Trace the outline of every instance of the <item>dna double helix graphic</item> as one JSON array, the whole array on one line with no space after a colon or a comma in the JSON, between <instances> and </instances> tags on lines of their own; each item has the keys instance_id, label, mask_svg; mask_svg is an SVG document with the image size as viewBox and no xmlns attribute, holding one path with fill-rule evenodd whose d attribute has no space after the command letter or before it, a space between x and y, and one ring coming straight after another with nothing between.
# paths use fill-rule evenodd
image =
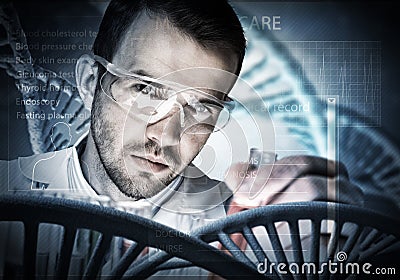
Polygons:
<instances>
[{"instance_id":1,"label":"dna double helix graphic","mask_svg":"<svg viewBox=\"0 0 400 280\"><path fill-rule=\"evenodd\" d=\"M291 153L305 153L311 155L326 156L327 146L327 133L326 100L319 98L316 88L307 79L303 72L301 63L298 63L284 43L275 39L271 33L267 34L259 30L248 30L246 34L249 41L241 75L261 96L269 108L283 104L311 104L313 109L309 112L293 111L289 114L283 110L268 110L277 129L276 149L286 150L285 156ZM55 100L59 106L38 105L25 107L27 113L45 113L47 117L44 121L33 118L27 120L31 146L34 153L40 153L54 150L49 136L54 125L64 116L63 120L69 125L73 133L70 143L76 145L88 132L90 121L90 112L84 105L74 84L52 72L33 63L28 49L16 49L17 44L27 45L28 43L20 24L18 16L11 4L3 4L0 8L0 23L5 32L5 38L0 38L0 47L7 47L11 52L0 55L0 66L13 79L24 100L43 99ZM366 118L351 108L339 104L338 109L337 146L338 159L346 165L353 180L371 193L382 193L400 202L400 189L398 185L400 178L400 152L398 146L389 139L379 128L366 125ZM70 136L54 130L54 144L56 149L64 148ZM252 106L255 101L250 96L245 105ZM292 138L288 145L288 137Z\"/></svg>"}]
</instances>

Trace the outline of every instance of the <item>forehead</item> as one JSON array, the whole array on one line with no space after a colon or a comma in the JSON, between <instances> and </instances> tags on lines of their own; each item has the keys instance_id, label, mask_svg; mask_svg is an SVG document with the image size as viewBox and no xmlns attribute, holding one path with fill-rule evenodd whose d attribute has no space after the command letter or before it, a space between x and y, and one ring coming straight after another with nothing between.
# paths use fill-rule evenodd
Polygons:
<instances>
[{"instance_id":1,"label":"forehead","mask_svg":"<svg viewBox=\"0 0 400 280\"><path fill-rule=\"evenodd\" d=\"M235 72L237 65L237 57L232 53L206 49L189 37L183 34L169 23L168 20L159 18L150 18L146 13L142 13L128 29L113 57L112 63L131 72L172 81L192 86L207 87L229 91L235 82L236 76L231 73Z\"/></svg>"}]
</instances>

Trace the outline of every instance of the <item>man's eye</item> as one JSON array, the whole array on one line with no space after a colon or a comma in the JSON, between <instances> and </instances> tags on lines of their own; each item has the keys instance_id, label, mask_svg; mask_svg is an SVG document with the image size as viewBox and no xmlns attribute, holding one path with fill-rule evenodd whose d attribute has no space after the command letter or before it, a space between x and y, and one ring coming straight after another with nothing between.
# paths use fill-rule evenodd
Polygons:
<instances>
[{"instance_id":1,"label":"man's eye","mask_svg":"<svg viewBox=\"0 0 400 280\"><path fill-rule=\"evenodd\" d=\"M139 93L142 93L147 94L150 92L149 85L146 83L138 81L136 81L128 79L122 79L122 78L117 80L111 85L114 91L118 91L122 94L127 94L127 93L132 95L135 96Z\"/></svg>"},{"instance_id":2,"label":"man's eye","mask_svg":"<svg viewBox=\"0 0 400 280\"><path fill-rule=\"evenodd\" d=\"M139 93L147 95L148 94L152 96L152 98L166 99L167 97L167 91L166 89L158 88L148 84L138 83L131 85L131 92L132 90L136 93Z\"/></svg>"},{"instance_id":3,"label":"man's eye","mask_svg":"<svg viewBox=\"0 0 400 280\"><path fill-rule=\"evenodd\" d=\"M201 113L207 112L208 110L206 106L202 104L199 104L194 106L196 111L196 112Z\"/></svg>"},{"instance_id":4,"label":"man's eye","mask_svg":"<svg viewBox=\"0 0 400 280\"><path fill-rule=\"evenodd\" d=\"M131 89L137 92L141 92L145 94L149 94L147 93L151 90L149 90L149 86L145 84L133 84L131 87Z\"/></svg>"},{"instance_id":5,"label":"man's eye","mask_svg":"<svg viewBox=\"0 0 400 280\"><path fill-rule=\"evenodd\" d=\"M197 104L192 104L188 106L187 106L189 110L193 112L198 114L207 113L211 112L208 107L207 104L199 103L195 103Z\"/></svg>"}]
</instances>

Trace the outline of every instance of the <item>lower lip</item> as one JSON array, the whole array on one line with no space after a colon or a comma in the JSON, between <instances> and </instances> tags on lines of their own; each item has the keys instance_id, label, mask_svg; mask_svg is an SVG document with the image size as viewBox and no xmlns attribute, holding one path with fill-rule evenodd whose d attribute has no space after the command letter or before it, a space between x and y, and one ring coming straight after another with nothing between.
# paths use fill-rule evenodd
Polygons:
<instances>
[{"instance_id":1,"label":"lower lip","mask_svg":"<svg viewBox=\"0 0 400 280\"><path fill-rule=\"evenodd\" d=\"M139 168L144 170L145 171L149 171L148 167L150 168L153 173L158 173L167 169L169 167L166 165L162 164L153 162L143 158L135 156L130 156Z\"/></svg>"}]
</instances>

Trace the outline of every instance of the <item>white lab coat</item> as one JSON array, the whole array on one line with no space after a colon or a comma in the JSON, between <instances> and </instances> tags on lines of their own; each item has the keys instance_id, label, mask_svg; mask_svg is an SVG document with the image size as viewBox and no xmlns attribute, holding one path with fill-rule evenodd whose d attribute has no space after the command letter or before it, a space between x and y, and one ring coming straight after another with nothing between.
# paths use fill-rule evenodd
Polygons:
<instances>
[{"instance_id":1,"label":"white lab coat","mask_svg":"<svg viewBox=\"0 0 400 280\"><path fill-rule=\"evenodd\" d=\"M79 196L94 202L109 203L108 199L96 193L84 178L76 149L73 147L59 151L19 158L12 161L0 161L0 194L9 193L29 192L33 194L59 195L75 197ZM172 184L148 201L158 206L151 218L156 221L184 232L189 232L209 221L215 220L226 216L224 203L232 194L224 183L210 179L194 166L190 166L185 172L190 172L190 175L198 175L185 177L181 182L177 179ZM60 243L61 227L52 225L42 225L40 229L38 246L39 272L43 274L54 275L55 260ZM15 240L22 240L22 230L21 225L11 225L7 223L0 223L0 275L2 275L5 261L22 265L22 254L23 244ZM91 238L89 230L81 230L77 237L81 240L75 244L70 272L78 273L81 262L87 261ZM198 269L192 270L185 269L170 273L175 274L207 276L205 272ZM112 259L104 266L103 273L106 274L115 264L116 258ZM116 250L121 250L121 239L115 239L112 247Z\"/></svg>"}]
</instances>

